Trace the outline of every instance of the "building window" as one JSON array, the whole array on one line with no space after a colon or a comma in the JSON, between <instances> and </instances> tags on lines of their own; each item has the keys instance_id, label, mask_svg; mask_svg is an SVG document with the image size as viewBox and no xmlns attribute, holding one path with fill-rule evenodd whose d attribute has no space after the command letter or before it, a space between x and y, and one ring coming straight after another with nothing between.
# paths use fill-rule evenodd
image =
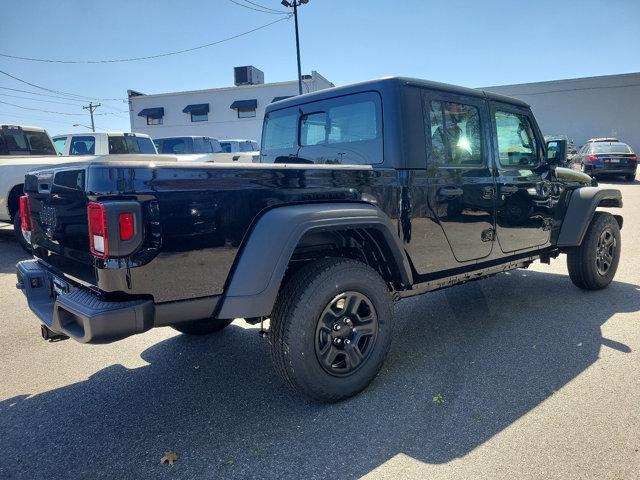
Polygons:
<instances>
[{"instance_id":1,"label":"building window","mask_svg":"<svg viewBox=\"0 0 640 480\"><path fill-rule=\"evenodd\" d=\"M147 125L162 125L163 123L164 111L164 107L155 107L153 108L146 108L142 110L137 115L146 118Z\"/></svg>"},{"instance_id":2,"label":"building window","mask_svg":"<svg viewBox=\"0 0 640 480\"><path fill-rule=\"evenodd\" d=\"M191 122L199 122L208 121L208 113L198 112L191 112Z\"/></svg>"},{"instance_id":3,"label":"building window","mask_svg":"<svg viewBox=\"0 0 640 480\"><path fill-rule=\"evenodd\" d=\"M231 104L230 108L237 110L237 118L251 118L256 117L257 103L257 99L248 99L246 100L236 100Z\"/></svg>"},{"instance_id":4,"label":"building window","mask_svg":"<svg viewBox=\"0 0 640 480\"><path fill-rule=\"evenodd\" d=\"M188 113L191 117L191 122L203 122L208 121L209 105L208 103L204 104L194 104L188 105L183 109L183 113Z\"/></svg>"},{"instance_id":5,"label":"building window","mask_svg":"<svg viewBox=\"0 0 640 480\"><path fill-rule=\"evenodd\" d=\"M255 109L245 108L238 108L237 110L237 114L238 118L249 118L256 117L256 111Z\"/></svg>"}]
</instances>

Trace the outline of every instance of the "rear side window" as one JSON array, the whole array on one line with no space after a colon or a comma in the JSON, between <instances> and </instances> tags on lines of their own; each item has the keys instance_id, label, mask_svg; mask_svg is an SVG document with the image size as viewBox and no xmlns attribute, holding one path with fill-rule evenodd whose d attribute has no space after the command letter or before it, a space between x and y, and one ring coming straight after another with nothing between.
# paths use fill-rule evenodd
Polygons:
<instances>
[{"instance_id":1,"label":"rear side window","mask_svg":"<svg viewBox=\"0 0 640 480\"><path fill-rule=\"evenodd\" d=\"M263 134L262 157L265 161L293 161L301 163L342 164L373 164L382 163L383 153L381 104L379 93L374 92L364 92L310 103L280 111L271 112L267 115Z\"/></svg>"},{"instance_id":2,"label":"rear side window","mask_svg":"<svg viewBox=\"0 0 640 480\"><path fill-rule=\"evenodd\" d=\"M65 151L65 148L67 137L61 137L53 139L54 146L59 155L64 155Z\"/></svg>"},{"instance_id":3,"label":"rear side window","mask_svg":"<svg viewBox=\"0 0 640 480\"><path fill-rule=\"evenodd\" d=\"M191 139L187 137L181 137L177 138L167 138L162 140L161 149L160 153L171 154L186 154L193 153L193 149L190 141Z\"/></svg>"},{"instance_id":4,"label":"rear side window","mask_svg":"<svg viewBox=\"0 0 640 480\"><path fill-rule=\"evenodd\" d=\"M16 128L5 128L1 130L2 141L0 144L0 149L4 155L57 155L56 151L48 135L44 132L30 131L26 131Z\"/></svg>"},{"instance_id":5,"label":"rear side window","mask_svg":"<svg viewBox=\"0 0 640 480\"><path fill-rule=\"evenodd\" d=\"M138 137L134 137L137 141L137 145L140 153L147 154L155 154L157 153L154 145L151 139L146 137Z\"/></svg>"},{"instance_id":6,"label":"rear side window","mask_svg":"<svg viewBox=\"0 0 640 480\"><path fill-rule=\"evenodd\" d=\"M527 116L511 112L497 110L495 113L499 159L501 166L521 166L530 167L540 164L537 152L537 147L534 134L529 120Z\"/></svg>"},{"instance_id":7,"label":"rear side window","mask_svg":"<svg viewBox=\"0 0 640 480\"><path fill-rule=\"evenodd\" d=\"M262 148L265 154L280 150L289 149L293 150L297 148L297 128L298 116L297 111L277 111L268 114L265 118L264 123L264 130Z\"/></svg>"},{"instance_id":8,"label":"rear side window","mask_svg":"<svg viewBox=\"0 0 640 480\"><path fill-rule=\"evenodd\" d=\"M95 155L95 138L92 136L74 136L71 139L70 144L69 155Z\"/></svg>"},{"instance_id":9,"label":"rear side window","mask_svg":"<svg viewBox=\"0 0 640 480\"><path fill-rule=\"evenodd\" d=\"M194 141L194 153L212 153L213 151L210 143L208 139L204 139L200 137L201 138L195 138Z\"/></svg>"},{"instance_id":10,"label":"rear side window","mask_svg":"<svg viewBox=\"0 0 640 480\"><path fill-rule=\"evenodd\" d=\"M478 108L474 106L460 103L437 101L430 101L429 106L429 119L428 132L431 138L431 158L437 165L450 166L483 166L481 125L480 127L480 114Z\"/></svg>"},{"instance_id":11,"label":"rear side window","mask_svg":"<svg viewBox=\"0 0 640 480\"><path fill-rule=\"evenodd\" d=\"M109 154L124 154L128 153L128 149L125 140L125 136L109 136L108 140L109 148Z\"/></svg>"}]
</instances>

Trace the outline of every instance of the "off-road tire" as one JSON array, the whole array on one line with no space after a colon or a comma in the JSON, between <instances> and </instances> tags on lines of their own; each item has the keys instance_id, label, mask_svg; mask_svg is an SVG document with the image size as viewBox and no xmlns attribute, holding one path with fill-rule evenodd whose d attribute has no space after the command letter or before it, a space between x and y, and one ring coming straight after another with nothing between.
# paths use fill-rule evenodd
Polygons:
<instances>
[{"instance_id":1,"label":"off-road tire","mask_svg":"<svg viewBox=\"0 0 640 480\"><path fill-rule=\"evenodd\" d=\"M206 335L222 331L225 328L232 323L233 319L226 320L212 319L204 319L200 320L197 320L180 323L172 326L175 330L188 335L199 336Z\"/></svg>"},{"instance_id":2,"label":"off-road tire","mask_svg":"<svg viewBox=\"0 0 640 480\"><path fill-rule=\"evenodd\" d=\"M281 288L271 317L269 334L272 358L277 373L294 392L314 402L333 402L349 398L364 389L378 373L388 352L392 336L392 298L388 286L378 273L370 267L358 261L340 258L326 258L306 265L292 275ZM364 296L372 306L377 319L377 332L371 350L359 366L345 376L337 376L327 372L317 354L317 330L320 326L320 316L332 302L345 292L349 292Z\"/></svg>"},{"instance_id":3,"label":"off-road tire","mask_svg":"<svg viewBox=\"0 0 640 480\"><path fill-rule=\"evenodd\" d=\"M586 232L581 245L572 249L567 254L567 262L570 278L577 287L587 290L598 290L607 287L614 278L619 263L621 248L621 241L619 225L616 220L609 212L596 212ZM600 239L608 231L614 240L610 264L605 273L599 271L597 260Z\"/></svg>"},{"instance_id":4,"label":"off-road tire","mask_svg":"<svg viewBox=\"0 0 640 480\"><path fill-rule=\"evenodd\" d=\"M30 242L26 239L22 230L20 212L15 212L13 222L14 228L14 232L15 238L18 243L27 253L32 254L32 247Z\"/></svg>"}]
</instances>

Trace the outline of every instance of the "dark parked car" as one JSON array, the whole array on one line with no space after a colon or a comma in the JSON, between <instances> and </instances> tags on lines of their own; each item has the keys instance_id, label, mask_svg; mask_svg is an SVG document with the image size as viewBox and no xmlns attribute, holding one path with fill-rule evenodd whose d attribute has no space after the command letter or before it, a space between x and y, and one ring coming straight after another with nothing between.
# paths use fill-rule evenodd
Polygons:
<instances>
[{"instance_id":1,"label":"dark parked car","mask_svg":"<svg viewBox=\"0 0 640 480\"><path fill-rule=\"evenodd\" d=\"M637 156L627 144L621 142L597 141L591 141L580 148L577 154L572 159L574 166L584 172L589 174L594 177L603 174L608 174L623 175L627 181L632 181L635 179L637 167Z\"/></svg>"},{"instance_id":2,"label":"dark parked car","mask_svg":"<svg viewBox=\"0 0 640 480\"><path fill-rule=\"evenodd\" d=\"M588 175L558 166L566 156L565 141L556 140L546 146L530 107L522 101L478 90L406 78L387 78L298 96L266 107L259 164L96 163L38 170L27 175L21 206L25 227L31 231L35 259L18 263L18 283L41 322L45 339L73 338L84 343L107 343L160 326L170 326L189 335L219 333L237 317L256 325L270 318L269 341L276 370L292 389L316 401L335 401L357 394L376 376L389 349L394 322L392 308L395 299L417 295L552 259L566 252L571 281L581 289L602 290L613 280L620 257L622 217L596 209L623 205L619 190L594 188Z\"/></svg>"}]
</instances>

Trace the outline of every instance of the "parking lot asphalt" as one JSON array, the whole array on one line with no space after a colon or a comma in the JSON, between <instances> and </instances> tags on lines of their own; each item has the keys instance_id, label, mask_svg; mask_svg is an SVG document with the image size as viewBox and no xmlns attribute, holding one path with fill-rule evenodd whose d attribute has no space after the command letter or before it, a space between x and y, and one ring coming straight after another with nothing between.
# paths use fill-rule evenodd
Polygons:
<instances>
[{"instance_id":1,"label":"parking lot asphalt","mask_svg":"<svg viewBox=\"0 0 640 480\"><path fill-rule=\"evenodd\" d=\"M0 479L109 478L126 479L273 478L321 478L540 479L640 479L640 269L637 262L640 238L640 184L617 184L624 194L623 255L615 282L602 292L584 292L571 285L563 257L481 281L401 301L395 306L396 326L393 347L380 375L360 396L336 405L308 405L288 392L273 371L266 341L259 337L258 329L238 320L218 336L190 338L165 327L109 345L89 346L70 341L47 343L40 338L38 323L15 285L14 264L27 257L13 241L11 227L0 228ZM177 452L177 461L172 465L159 463L167 451Z\"/></svg>"}]
</instances>

